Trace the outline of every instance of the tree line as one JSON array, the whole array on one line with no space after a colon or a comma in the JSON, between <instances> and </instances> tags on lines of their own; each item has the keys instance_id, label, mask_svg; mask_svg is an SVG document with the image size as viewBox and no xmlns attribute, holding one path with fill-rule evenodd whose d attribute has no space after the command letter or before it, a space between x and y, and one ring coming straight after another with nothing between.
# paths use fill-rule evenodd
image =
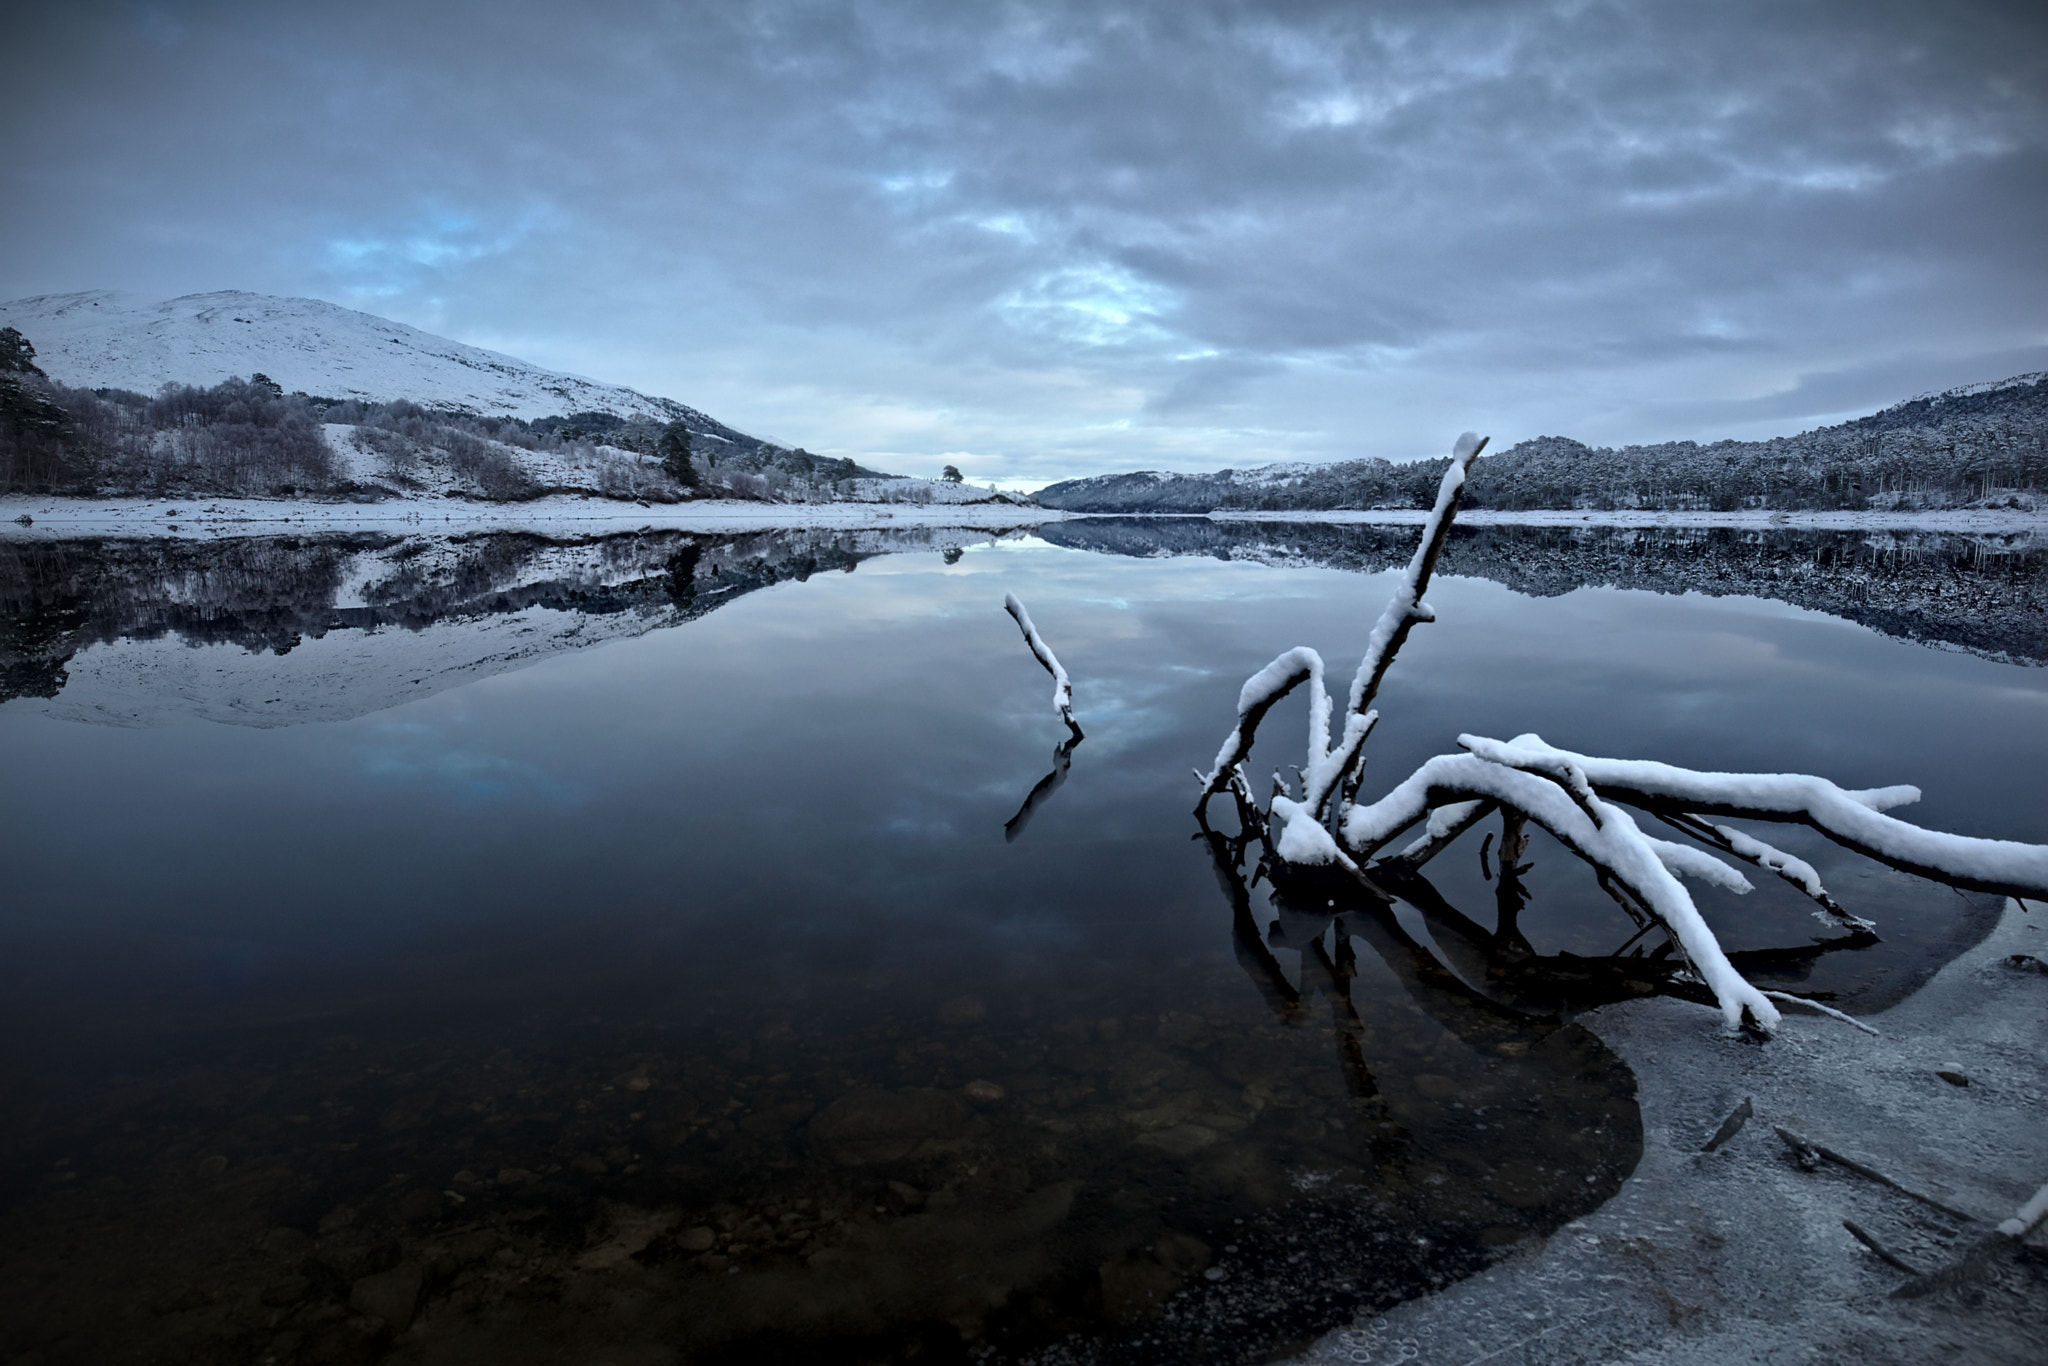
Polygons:
<instances>
[{"instance_id":1,"label":"tree line","mask_svg":"<svg viewBox=\"0 0 2048 1366\"><path fill-rule=\"evenodd\" d=\"M1563 437L1538 437L1476 461L1464 496L1466 507L1502 510L1925 510L1978 504L2032 506L2048 487L2048 376L2031 376L1993 388L1918 399L1848 422L1770 441L1674 442L1600 449ZM1187 475L1123 474L1060 483L1039 491L1042 504L1076 511L1198 513L1220 510L1336 510L1428 507L1447 459L1397 463L1371 458L1323 465Z\"/></svg>"}]
</instances>

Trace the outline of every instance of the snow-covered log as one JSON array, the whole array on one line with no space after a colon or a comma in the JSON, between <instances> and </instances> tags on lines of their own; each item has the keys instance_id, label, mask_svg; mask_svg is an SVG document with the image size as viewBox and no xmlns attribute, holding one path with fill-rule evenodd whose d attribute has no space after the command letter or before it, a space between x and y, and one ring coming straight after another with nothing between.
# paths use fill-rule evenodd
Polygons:
<instances>
[{"instance_id":1,"label":"snow-covered log","mask_svg":"<svg viewBox=\"0 0 2048 1366\"><path fill-rule=\"evenodd\" d=\"M1603 872L1656 917L1715 996L1730 1027L1739 1025L1744 1010L1766 1031L1779 1023L1778 1009L1734 969L1685 890L1625 810L1594 797L1587 809L1554 778L1466 753L1434 757L1379 801L1350 808L1339 827L1343 845L1354 851L1377 846L1426 815L1432 807L1455 801L1488 799L1519 812L1548 831L1575 854Z\"/></svg>"},{"instance_id":2,"label":"snow-covered log","mask_svg":"<svg viewBox=\"0 0 2048 1366\"><path fill-rule=\"evenodd\" d=\"M1665 867L1676 876L1687 877L1721 887L1737 894L1747 894L1755 889L1753 884L1736 869L1700 849L1646 836L1649 844Z\"/></svg>"},{"instance_id":3,"label":"snow-covered log","mask_svg":"<svg viewBox=\"0 0 2048 1366\"><path fill-rule=\"evenodd\" d=\"M1738 774L1695 771L1653 761L1595 758L1552 747L1535 734L1526 734L1509 743L1519 752L1544 754L1576 765L1601 794L1653 809L1674 804L1688 811L1761 819L1802 821L1843 845L1899 869L1968 888L2026 897L2048 896L2048 847L1929 831L1881 813L1883 808L1918 798L1918 790L1905 786L1852 793L1823 778L1797 774Z\"/></svg>"},{"instance_id":4,"label":"snow-covered log","mask_svg":"<svg viewBox=\"0 0 2048 1366\"><path fill-rule=\"evenodd\" d=\"M1434 617L1422 598L1455 517L1467 469L1485 442L1469 432L1460 437L1413 558L1372 631L1350 691L1342 737L1331 743L1331 707L1321 655L1305 646L1286 651L1247 681L1238 695L1238 722L1201 781L1198 817L1217 791L1233 792L1246 839L1258 838L1281 864L1343 868L1376 892L1375 873L1397 879L1413 871L1493 810L1500 809L1516 848L1503 844L1503 895L1520 858L1522 822L1535 821L1593 868L1600 885L1645 929L1657 924L1714 997L1731 1027L1747 1016L1766 1031L1781 1019L1771 1000L1736 971L1678 877L1688 877L1743 894L1754 889L1741 872L1703 849L1648 837L1619 801L1638 806L1707 845L1778 874L1861 932L1871 927L1836 904L1810 865L1734 827L1711 823L1700 813L1808 823L1839 843L1899 868L1969 887L2048 899L2048 847L1930 832L1882 813L1919 798L1919 790L1905 785L1852 792L1807 774L1709 774L1655 762L1598 758L1551 746L1532 733L1504 742L1470 734L1457 737L1466 753L1437 756L1376 802L1355 802L1363 745L1378 718L1371 702L1410 628ZM1299 801L1278 778L1266 812L1259 812L1244 781L1243 766L1265 713L1304 682L1309 690L1308 742ZM1399 854L1371 861L1397 835L1425 819L1428 827Z\"/></svg>"},{"instance_id":5,"label":"snow-covered log","mask_svg":"<svg viewBox=\"0 0 2048 1366\"><path fill-rule=\"evenodd\" d=\"M1237 704L1238 724L1226 738L1209 773L1202 775L1203 789L1197 810L1206 804L1207 799L1225 787L1233 774L1249 753L1258 726L1266 713L1304 681L1311 682L1309 755L1311 762L1326 753L1330 705L1323 679L1325 666L1318 651L1301 645L1282 653L1243 684Z\"/></svg>"},{"instance_id":6,"label":"snow-covered log","mask_svg":"<svg viewBox=\"0 0 2048 1366\"><path fill-rule=\"evenodd\" d=\"M1054 682L1053 708L1077 736L1081 732L1073 719L1071 688L1067 673L1038 631L1025 607L1015 595L1005 593L1005 609L1017 623L1031 652L1052 677Z\"/></svg>"}]
</instances>

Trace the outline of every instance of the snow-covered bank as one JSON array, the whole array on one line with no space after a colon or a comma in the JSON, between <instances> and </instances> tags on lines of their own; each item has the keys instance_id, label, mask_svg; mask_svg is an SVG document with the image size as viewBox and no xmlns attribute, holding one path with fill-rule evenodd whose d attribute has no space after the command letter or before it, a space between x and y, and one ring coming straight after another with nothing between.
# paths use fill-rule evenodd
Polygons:
<instances>
[{"instance_id":1,"label":"snow-covered bank","mask_svg":"<svg viewBox=\"0 0 2048 1366\"><path fill-rule=\"evenodd\" d=\"M2048 958L2048 908L2009 900L1998 928L1901 1005L1870 1019L1882 1033L1872 1038L1828 1018L1789 1011L1775 1039L1760 1047L1725 1035L1711 1011L1663 997L1603 1008L1582 1017L1637 1073L1644 1134L1644 1157L1620 1193L1597 1212L1458 1286L1327 1337L1300 1360L1311 1363L1408 1362L1498 1366L1622 1361L1705 1366L1734 1362L2037 1362L2048 1358L2040 1263L2003 1262L1964 1292L1901 1300L1888 1297L1910 1278L1863 1248L1843 1226L1850 1219L1922 1272L1948 1264L2022 1205L2048 1173L2048 975L2012 957ZM1972 1216L1967 1224L1828 1160L1802 1170L1777 1127L1869 1166L1907 1188ZM1701 1148L1747 1097L1755 1115L1713 1154ZM1966 1087L1941 1079L1943 1070L1968 1078Z\"/></svg>"},{"instance_id":2,"label":"snow-covered bank","mask_svg":"<svg viewBox=\"0 0 2048 1366\"><path fill-rule=\"evenodd\" d=\"M923 504L897 503L770 503L730 500L645 505L606 499L556 496L518 503L396 501L364 504L256 499L86 499L14 496L0 498L0 536L12 539L123 536L237 537L256 535L362 531L401 534L458 530L555 532L654 529L731 532L801 528L853 529L899 527L1018 528L1066 519L1067 513L1011 502Z\"/></svg>"},{"instance_id":3,"label":"snow-covered bank","mask_svg":"<svg viewBox=\"0 0 2048 1366\"><path fill-rule=\"evenodd\" d=\"M1601 527L1606 528L1714 528L1849 530L1916 530L1950 532L2048 532L2048 512L1999 508L1934 510L1914 512L1774 511L1698 512L1542 510L1516 511L1460 510L1459 526ZM1200 515L1217 522L1273 522L1421 526L1430 515L1426 510L1389 509L1364 511L1219 511ZM1186 514L1082 514L1129 516L1182 516Z\"/></svg>"}]
</instances>

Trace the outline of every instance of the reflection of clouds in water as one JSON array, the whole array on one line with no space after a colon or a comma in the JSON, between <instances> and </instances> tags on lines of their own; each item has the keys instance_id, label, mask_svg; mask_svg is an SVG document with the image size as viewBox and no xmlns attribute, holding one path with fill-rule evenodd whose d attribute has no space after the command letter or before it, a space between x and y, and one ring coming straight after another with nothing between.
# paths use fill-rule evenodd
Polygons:
<instances>
[{"instance_id":1,"label":"reflection of clouds in water","mask_svg":"<svg viewBox=\"0 0 2048 1366\"><path fill-rule=\"evenodd\" d=\"M564 781L532 762L463 748L438 748L443 742L432 727L417 723L400 723L378 727L387 739L364 755L362 773L372 778L414 785L439 787L465 805L527 801L567 808L584 804L591 795L582 784Z\"/></svg>"}]
</instances>

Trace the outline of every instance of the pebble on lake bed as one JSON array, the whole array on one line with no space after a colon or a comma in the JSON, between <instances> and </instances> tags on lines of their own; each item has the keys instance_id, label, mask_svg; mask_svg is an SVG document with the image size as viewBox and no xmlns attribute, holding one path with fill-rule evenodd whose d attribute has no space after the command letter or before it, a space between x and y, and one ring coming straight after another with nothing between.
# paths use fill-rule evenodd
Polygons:
<instances>
[{"instance_id":1,"label":"pebble on lake bed","mask_svg":"<svg viewBox=\"0 0 2048 1366\"><path fill-rule=\"evenodd\" d=\"M998 1083L984 1079L977 1079L967 1083L963 1089L966 1095L975 1101L992 1102L1003 1100L1007 1094L1006 1089Z\"/></svg>"}]
</instances>

